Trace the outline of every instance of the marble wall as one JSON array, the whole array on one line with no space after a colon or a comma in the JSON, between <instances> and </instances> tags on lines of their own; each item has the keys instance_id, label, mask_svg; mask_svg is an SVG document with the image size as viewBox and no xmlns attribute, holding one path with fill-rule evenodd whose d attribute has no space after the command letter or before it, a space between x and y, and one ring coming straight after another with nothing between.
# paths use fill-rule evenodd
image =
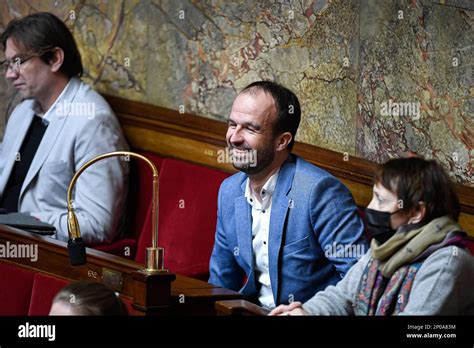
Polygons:
<instances>
[{"instance_id":1,"label":"marble wall","mask_svg":"<svg viewBox=\"0 0 474 348\"><path fill-rule=\"evenodd\" d=\"M142 0L23 1L5 0L0 2L0 28L4 28L10 19L36 11L50 11L62 18L72 30L81 50L86 71L84 79L100 91L219 120L225 121L237 91L252 81L263 79L275 80L295 91L302 101L303 118L296 140L375 161L382 161L410 150L440 161L458 182L473 186L474 124L474 6L471 0L245 0L236 1L216 0ZM2 78L0 84L0 130L12 104L13 92Z\"/></svg>"}]
</instances>

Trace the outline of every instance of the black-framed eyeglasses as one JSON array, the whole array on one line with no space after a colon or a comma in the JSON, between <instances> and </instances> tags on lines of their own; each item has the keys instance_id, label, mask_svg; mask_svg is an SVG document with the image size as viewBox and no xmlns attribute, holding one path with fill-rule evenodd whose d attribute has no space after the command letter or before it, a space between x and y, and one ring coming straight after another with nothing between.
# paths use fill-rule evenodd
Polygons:
<instances>
[{"instance_id":1,"label":"black-framed eyeglasses","mask_svg":"<svg viewBox=\"0 0 474 348\"><path fill-rule=\"evenodd\" d=\"M7 59L0 62L1 69L5 74L10 69L15 72L18 72L22 64L33 58L41 55L37 54L33 54L25 57L16 57L13 59L9 60Z\"/></svg>"}]
</instances>

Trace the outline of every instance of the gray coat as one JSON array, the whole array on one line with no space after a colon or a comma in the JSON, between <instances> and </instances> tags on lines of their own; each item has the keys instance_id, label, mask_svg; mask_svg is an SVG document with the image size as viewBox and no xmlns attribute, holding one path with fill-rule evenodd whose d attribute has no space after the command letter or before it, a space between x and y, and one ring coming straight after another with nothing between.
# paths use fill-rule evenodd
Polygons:
<instances>
[{"instance_id":1,"label":"gray coat","mask_svg":"<svg viewBox=\"0 0 474 348\"><path fill-rule=\"evenodd\" d=\"M410 294L408 302L402 315L453 315L474 314L474 257L467 251L454 246L448 246L434 252L424 262L416 274ZM353 304L361 277L370 259L370 250L353 266L342 280L334 286L329 286L323 291L319 292L309 300L303 304L303 309L312 315L354 315Z\"/></svg>"}]
</instances>

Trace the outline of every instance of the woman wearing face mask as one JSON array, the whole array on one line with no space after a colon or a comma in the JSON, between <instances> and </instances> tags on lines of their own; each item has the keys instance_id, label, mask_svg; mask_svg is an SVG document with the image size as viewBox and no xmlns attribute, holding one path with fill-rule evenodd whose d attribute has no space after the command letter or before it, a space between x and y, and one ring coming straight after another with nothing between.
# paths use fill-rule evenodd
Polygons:
<instances>
[{"instance_id":1,"label":"woman wearing face mask","mask_svg":"<svg viewBox=\"0 0 474 348\"><path fill-rule=\"evenodd\" d=\"M368 233L373 237L370 249L337 285L328 287L303 304L299 302L278 306L269 315L457 315L474 314L474 259L465 246L465 234L457 223L460 210L459 202L449 178L437 162L416 158L392 159L380 166L375 175L372 200L365 211L365 218Z\"/></svg>"}]
</instances>

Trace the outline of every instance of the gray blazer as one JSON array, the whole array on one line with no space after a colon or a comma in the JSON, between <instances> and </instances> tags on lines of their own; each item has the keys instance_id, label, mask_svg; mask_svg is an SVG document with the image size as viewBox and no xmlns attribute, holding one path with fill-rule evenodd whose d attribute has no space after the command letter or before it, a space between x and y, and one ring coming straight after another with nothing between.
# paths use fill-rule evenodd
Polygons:
<instances>
[{"instance_id":1,"label":"gray blazer","mask_svg":"<svg viewBox=\"0 0 474 348\"><path fill-rule=\"evenodd\" d=\"M44 116L44 120L49 123L41 143L32 162L20 192L18 211L30 214L55 226L57 230L56 239L67 240L67 189L73 175L84 163L97 155L111 151L128 150L128 146L125 140L118 121L110 107L102 97L79 79L73 77L56 101ZM84 240L90 244L110 242L115 238L126 197L128 184L128 164L121 158L111 158L92 165L81 175L75 187L74 205ZM35 114L33 100L25 100L15 108L7 124L3 141L0 145L0 198L4 191L14 164L18 157L18 153Z\"/></svg>"}]
</instances>

